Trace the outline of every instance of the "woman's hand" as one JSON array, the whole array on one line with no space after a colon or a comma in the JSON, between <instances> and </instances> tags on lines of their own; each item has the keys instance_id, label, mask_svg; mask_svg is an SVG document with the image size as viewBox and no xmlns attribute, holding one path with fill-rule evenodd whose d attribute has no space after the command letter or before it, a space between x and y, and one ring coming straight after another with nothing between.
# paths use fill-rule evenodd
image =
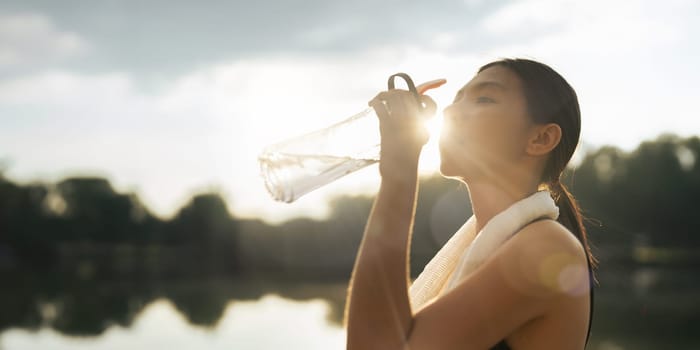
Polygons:
<instances>
[{"instance_id":1,"label":"woman's hand","mask_svg":"<svg viewBox=\"0 0 700 350\"><path fill-rule=\"evenodd\" d=\"M383 178L400 176L407 171L413 171L417 169L418 161L422 147L428 140L429 134L425 124L426 120L433 116L436 110L436 104L429 96L421 95L421 103L415 100L415 95L406 90L392 89L378 94L368 104L374 108L380 120L381 147L380 164L380 173Z\"/></svg>"},{"instance_id":2,"label":"woman's hand","mask_svg":"<svg viewBox=\"0 0 700 350\"><path fill-rule=\"evenodd\" d=\"M413 320L408 291L408 267L409 245L415 212L418 181L417 166L421 149L428 139L428 133L424 124L426 118L435 112L435 103L425 96L420 104L414 94L404 90L391 89L377 95L369 104L375 109L380 120L381 141L380 170L382 181L367 223L351 278L347 304L347 349L404 349ZM445 84L443 79L429 82L415 88L419 94L430 88Z\"/></svg>"}]
</instances>

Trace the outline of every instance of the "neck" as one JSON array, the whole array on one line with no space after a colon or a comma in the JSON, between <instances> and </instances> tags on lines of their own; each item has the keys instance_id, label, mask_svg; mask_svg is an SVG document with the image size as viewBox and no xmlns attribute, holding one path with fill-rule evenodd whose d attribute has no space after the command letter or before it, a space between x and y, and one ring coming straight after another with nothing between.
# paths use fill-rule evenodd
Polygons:
<instances>
[{"instance_id":1,"label":"neck","mask_svg":"<svg viewBox=\"0 0 700 350\"><path fill-rule=\"evenodd\" d=\"M490 183L468 183L467 185L474 215L476 222L476 230L477 234L481 231L486 224L496 215L505 210L516 202L525 198L533 194L537 191L537 186L528 185L514 186L510 186L507 189Z\"/></svg>"}]
</instances>

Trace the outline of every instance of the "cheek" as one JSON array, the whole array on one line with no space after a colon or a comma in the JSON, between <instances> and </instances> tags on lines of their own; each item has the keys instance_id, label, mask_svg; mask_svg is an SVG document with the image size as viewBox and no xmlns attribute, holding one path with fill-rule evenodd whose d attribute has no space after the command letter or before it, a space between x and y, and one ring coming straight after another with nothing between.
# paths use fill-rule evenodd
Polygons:
<instances>
[{"instance_id":1,"label":"cheek","mask_svg":"<svg viewBox=\"0 0 700 350\"><path fill-rule=\"evenodd\" d=\"M523 134L521 125L509 117L502 115L496 115L483 118L475 118L466 123L462 126L458 126L461 130L460 135L462 138L464 151L468 152L479 158L484 158L488 162L489 159L496 160L504 160L511 161L518 157L522 152L523 138Z\"/></svg>"},{"instance_id":2,"label":"cheek","mask_svg":"<svg viewBox=\"0 0 700 350\"><path fill-rule=\"evenodd\" d=\"M465 141L469 147L475 150L482 149L489 149L493 150L502 148L500 144L504 138L504 134L505 130L504 125L495 118L485 117L472 119L462 127Z\"/></svg>"},{"instance_id":3,"label":"cheek","mask_svg":"<svg viewBox=\"0 0 700 350\"><path fill-rule=\"evenodd\" d=\"M468 112L450 114L446 113L440 140L440 146L443 162L477 162L481 164L500 164L504 161L510 163L522 153L524 127L522 117L510 110L493 108L488 110L471 110L472 114Z\"/></svg>"}]
</instances>

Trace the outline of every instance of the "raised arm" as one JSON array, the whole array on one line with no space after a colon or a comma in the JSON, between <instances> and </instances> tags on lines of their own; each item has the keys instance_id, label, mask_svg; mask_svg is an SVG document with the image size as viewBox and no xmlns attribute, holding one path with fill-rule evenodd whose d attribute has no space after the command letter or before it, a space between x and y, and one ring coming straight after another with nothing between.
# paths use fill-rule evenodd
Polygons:
<instances>
[{"instance_id":1,"label":"raised arm","mask_svg":"<svg viewBox=\"0 0 700 350\"><path fill-rule=\"evenodd\" d=\"M408 253L415 208L418 176L417 171L420 152L428 137L423 118L413 96L404 90L391 90L379 94L369 104L375 108L379 117L382 137L380 169L381 185L368 220L355 264L351 280L346 315L348 334L347 349L401 349L410 331L412 316L408 294L409 274Z\"/></svg>"}]
</instances>

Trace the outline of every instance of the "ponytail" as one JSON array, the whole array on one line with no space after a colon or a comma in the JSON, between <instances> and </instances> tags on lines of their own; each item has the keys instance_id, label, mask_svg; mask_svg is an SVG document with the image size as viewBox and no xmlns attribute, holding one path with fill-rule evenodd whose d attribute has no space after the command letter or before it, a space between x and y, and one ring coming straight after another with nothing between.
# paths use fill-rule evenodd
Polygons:
<instances>
[{"instance_id":1,"label":"ponytail","mask_svg":"<svg viewBox=\"0 0 700 350\"><path fill-rule=\"evenodd\" d=\"M588 335L590 335L590 330L593 313L593 286L596 281L594 277L593 268L597 266L598 261L592 254L588 241L579 206L571 194L560 181L560 177L572 156L578 144L581 130L581 115L577 96L574 90L563 77L547 65L527 59L504 59L499 61L492 62L480 68L479 72L491 66L498 65L505 66L518 75L523 86L522 90L527 101L528 113L534 123L539 124L555 123L559 125L562 132L560 142L552 151L541 176L541 183L546 184L554 200L560 211L558 221L576 236L583 247L587 259L591 292L591 308Z\"/></svg>"},{"instance_id":2,"label":"ponytail","mask_svg":"<svg viewBox=\"0 0 700 350\"><path fill-rule=\"evenodd\" d=\"M586 228L583 223L583 217L578 204L574 197L560 180L556 179L549 184L550 192L554 200L560 211L557 221L571 231L581 243L584 248L587 258L591 268L597 267L598 261L592 253L591 249L588 243ZM594 279L591 271L592 282Z\"/></svg>"}]
</instances>

